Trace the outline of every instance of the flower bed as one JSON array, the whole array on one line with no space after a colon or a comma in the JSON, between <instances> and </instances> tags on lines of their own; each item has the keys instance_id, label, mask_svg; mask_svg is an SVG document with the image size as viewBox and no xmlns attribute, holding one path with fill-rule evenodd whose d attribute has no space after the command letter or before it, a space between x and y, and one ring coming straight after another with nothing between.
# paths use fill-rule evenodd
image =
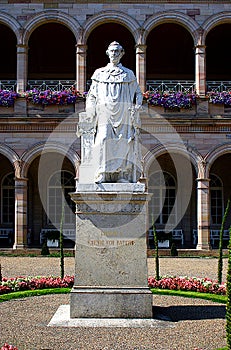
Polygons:
<instances>
[{"instance_id":1,"label":"flower bed","mask_svg":"<svg viewBox=\"0 0 231 350\"><path fill-rule=\"evenodd\" d=\"M13 346L14 345L12 345L5 343L1 348L0 350L18 350L18 348Z\"/></svg>"},{"instance_id":2,"label":"flower bed","mask_svg":"<svg viewBox=\"0 0 231 350\"><path fill-rule=\"evenodd\" d=\"M226 295L226 283L221 284L208 278L198 278L194 277L190 278L186 277L172 277L164 276L160 280L156 280L153 276L148 278L148 284L150 288L154 288L174 290L191 291L215 294Z\"/></svg>"},{"instance_id":3,"label":"flower bed","mask_svg":"<svg viewBox=\"0 0 231 350\"><path fill-rule=\"evenodd\" d=\"M204 293L210 293L215 294L226 295L226 284L224 283L220 284L216 281L214 281L208 278L185 277L181 277L163 276L160 280L156 280L153 276L148 278L148 284L150 288L154 288L174 290L193 291ZM74 283L74 276L66 276L62 279L59 277L55 277L52 276L48 277L28 277L2 278L2 282L0 282L0 294L4 294L16 291L31 290L51 288L69 288L73 287Z\"/></svg>"},{"instance_id":4,"label":"flower bed","mask_svg":"<svg viewBox=\"0 0 231 350\"><path fill-rule=\"evenodd\" d=\"M0 282L0 295L8 293L17 291L30 290L42 289L51 288L63 288L72 287L74 283L74 276L66 276L62 279L59 277L54 277L50 276L52 277L20 277L12 278L6 279L8 278L2 278L2 282Z\"/></svg>"}]
</instances>

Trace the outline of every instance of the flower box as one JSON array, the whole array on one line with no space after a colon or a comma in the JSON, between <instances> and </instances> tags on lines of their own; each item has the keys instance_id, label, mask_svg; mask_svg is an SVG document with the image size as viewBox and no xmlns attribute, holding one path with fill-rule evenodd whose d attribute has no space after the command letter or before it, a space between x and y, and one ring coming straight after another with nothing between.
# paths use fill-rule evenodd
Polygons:
<instances>
[{"instance_id":1,"label":"flower box","mask_svg":"<svg viewBox=\"0 0 231 350\"><path fill-rule=\"evenodd\" d=\"M59 247L59 240L57 239L47 239L47 247L51 248L52 247L56 248Z\"/></svg>"},{"instance_id":2,"label":"flower box","mask_svg":"<svg viewBox=\"0 0 231 350\"><path fill-rule=\"evenodd\" d=\"M210 103L209 106L209 111L210 115L224 115L224 104L216 104Z\"/></svg>"},{"instance_id":3,"label":"flower box","mask_svg":"<svg viewBox=\"0 0 231 350\"><path fill-rule=\"evenodd\" d=\"M13 116L14 112L14 107L11 106L11 107L0 106L0 115L7 115L12 114Z\"/></svg>"}]
</instances>

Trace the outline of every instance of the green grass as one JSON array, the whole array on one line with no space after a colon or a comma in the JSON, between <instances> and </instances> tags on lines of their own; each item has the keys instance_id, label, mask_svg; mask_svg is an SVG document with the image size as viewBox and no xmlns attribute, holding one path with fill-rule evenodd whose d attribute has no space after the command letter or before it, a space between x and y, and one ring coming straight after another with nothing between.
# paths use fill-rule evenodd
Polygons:
<instances>
[{"instance_id":1,"label":"green grass","mask_svg":"<svg viewBox=\"0 0 231 350\"><path fill-rule=\"evenodd\" d=\"M65 293L63 294L70 293L71 289L72 288L50 288L48 289L29 290L13 292L1 295L0 296L0 302L8 301L14 299L29 297L36 296L51 294L60 294Z\"/></svg>"},{"instance_id":2,"label":"green grass","mask_svg":"<svg viewBox=\"0 0 231 350\"><path fill-rule=\"evenodd\" d=\"M172 290L158 289L152 288L151 291L153 294L166 295L183 297L192 298L198 298L207 300L220 303L226 304L227 298L226 296L207 293L203 293L186 291ZM71 289L72 288L48 288L50 289L46 289L30 290L13 292L1 295L0 296L0 302L8 301L13 299L29 297L42 295L53 294L70 293Z\"/></svg>"},{"instance_id":3,"label":"green grass","mask_svg":"<svg viewBox=\"0 0 231 350\"><path fill-rule=\"evenodd\" d=\"M227 297L223 295L219 295L208 293L204 293L188 291L174 290L161 289L151 288L152 293L155 294L166 295L183 297L192 298L198 298L207 300L220 303L226 304L227 300Z\"/></svg>"}]
</instances>

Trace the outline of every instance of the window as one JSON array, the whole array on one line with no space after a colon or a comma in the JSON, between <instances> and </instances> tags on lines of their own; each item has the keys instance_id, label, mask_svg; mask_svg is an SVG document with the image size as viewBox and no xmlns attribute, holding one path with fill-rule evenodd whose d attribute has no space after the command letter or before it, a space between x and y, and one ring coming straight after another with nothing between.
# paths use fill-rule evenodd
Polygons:
<instances>
[{"instance_id":1,"label":"window","mask_svg":"<svg viewBox=\"0 0 231 350\"><path fill-rule=\"evenodd\" d=\"M215 175L211 173L210 178L210 190L211 210L211 224L221 224L223 215L223 188L221 180Z\"/></svg>"},{"instance_id":2,"label":"window","mask_svg":"<svg viewBox=\"0 0 231 350\"><path fill-rule=\"evenodd\" d=\"M72 214L75 212L75 203L71 199L69 193L75 191L75 183L74 176L70 172L64 171L59 171L52 175L49 181L48 190L48 216L49 224L60 225L61 218L63 207L64 209L64 223L68 224L69 223L75 223L75 215Z\"/></svg>"},{"instance_id":3,"label":"window","mask_svg":"<svg viewBox=\"0 0 231 350\"><path fill-rule=\"evenodd\" d=\"M3 178L2 183L2 202L1 206L2 210L2 223L5 224L13 224L14 222L15 202L15 188L14 173L10 173Z\"/></svg>"},{"instance_id":4,"label":"window","mask_svg":"<svg viewBox=\"0 0 231 350\"><path fill-rule=\"evenodd\" d=\"M153 194L151 200L149 204L149 217L150 227L152 224L152 215L154 218L155 224L160 224L165 225L168 221L168 224L174 224L176 221L176 216L175 209L173 210L176 194L176 190L175 179L169 173L165 172L157 172L150 177L149 184L150 182L149 188L149 192Z\"/></svg>"}]
</instances>

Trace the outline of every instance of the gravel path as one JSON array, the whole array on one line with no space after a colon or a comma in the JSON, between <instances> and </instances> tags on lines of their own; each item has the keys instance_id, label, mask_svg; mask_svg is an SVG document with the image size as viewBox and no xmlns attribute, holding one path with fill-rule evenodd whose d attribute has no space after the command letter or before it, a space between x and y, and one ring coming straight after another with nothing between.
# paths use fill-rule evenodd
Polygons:
<instances>
[{"instance_id":1,"label":"gravel path","mask_svg":"<svg viewBox=\"0 0 231 350\"><path fill-rule=\"evenodd\" d=\"M60 305L69 304L69 295L49 295L16 300L0 303L0 346L5 342L17 345L20 350L156 350L193 350L197 348L205 350L212 350L226 345L225 334L225 305L197 299L192 299L167 296L160 296L154 295L153 299L154 311L154 317L157 321L155 327L149 328L80 328L46 327ZM59 275L59 259L39 257L33 258L17 257L0 257L3 276L30 275ZM161 274L181 275L216 278L217 268L217 259L179 258L160 258ZM65 258L65 274L74 274L74 258ZM149 275L153 275L155 271L154 259L148 259ZM224 259L224 276L225 276L228 260Z\"/></svg>"},{"instance_id":2,"label":"gravel path","mask_svg":"<svg viewBox=\"0 0 231 350\"><path fill-rule=\"evenodd\" d=\"M0 263L2 267L2 276L7 277L23 276L30 275L37 276L60 275L60 262L59 258L45 257L12 257L0 256ZM218 260L215 258L160 258L160 275L168 275L204 277L209 277L213 279L217 279L217 268ZM74 257L65 257L65 275L74 275ZM155 276L155 258L148 258L148 267L149 275ZM223 259L223 274L224 280L226 279L227 263L227 259Z\"/></svg>"}]
</instances>

